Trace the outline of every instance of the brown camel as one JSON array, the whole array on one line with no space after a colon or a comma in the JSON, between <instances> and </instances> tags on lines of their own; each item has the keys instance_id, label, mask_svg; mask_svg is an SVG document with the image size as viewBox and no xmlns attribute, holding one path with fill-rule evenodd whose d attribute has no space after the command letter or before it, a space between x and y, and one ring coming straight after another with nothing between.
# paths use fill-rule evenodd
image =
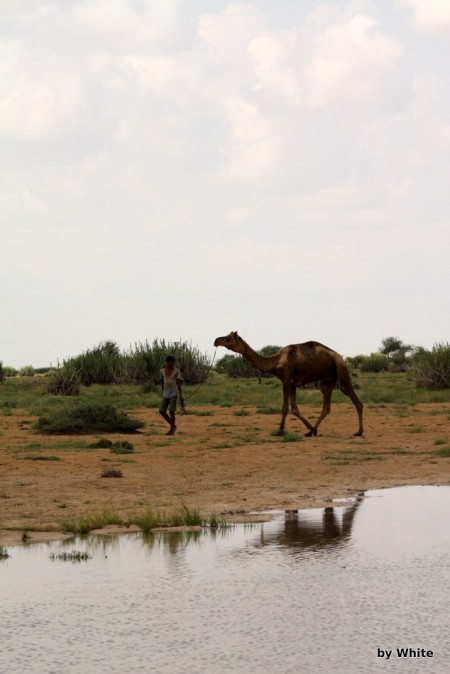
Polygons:
<instances>
[{"instance_id":1,"label":"brown camel","mask_svg":"<svg viewBox=\"0 0 450 674\"><path fill-rule=\"evenodd\" d=\"M285 422L290 402L292 414L299 418L309 430L305 436L316 436L319 425L330 412L332 392L339 381L341 391L351 399L357 411L359 422L359 429L354 435L363 436L363 424L362 419L363 405L357 396L352 385L349 372L344 360L337 352L317 342L311 341L284 347L278 353L268 356L263 356L254 351L236 332L231 332L229 335L217 338L214 343L216 347L221 346L240 354L256 369L265 373L272 373L281 380L283 388L283 400L281 420L278 435L284 435ZM296 387L318 381L323 397L323 404L322 411L315 425L311 425L309 421L302 416L298 408L296 398Z\"/></svg>"}]
</instances>

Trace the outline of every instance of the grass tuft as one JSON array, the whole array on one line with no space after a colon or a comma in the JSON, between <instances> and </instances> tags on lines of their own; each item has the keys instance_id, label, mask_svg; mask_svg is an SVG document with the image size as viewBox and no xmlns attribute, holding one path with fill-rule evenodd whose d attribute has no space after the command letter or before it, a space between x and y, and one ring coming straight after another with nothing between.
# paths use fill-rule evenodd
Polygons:
<instances>
[{"instance_id":1,"label":"grass tuft","mask_svg":"<svg viewBox=\"0 0 450 674\"><path fill-rule=\"evenodd\" d=\"M115 469L107 469L102 472L101 477L102 478L122 478L123 476L122 471Z\"/></svg>"},{"instance_id":2,"label":"grass tuft","mask_svg":"<svg viewBox=\"0 0 450 674\"><path fill-rule=\"evenodd\" d=\"M49 557L51 561L59 561L70 562L75 563L85 561L93 558L86 552L84 552L74 550L70 552L51 553Z\"/></svg>"},{"instance_id":3,"label":"grass tuft","mask_svg":"<svg viewBox=\"0 0 450 674\"><path fill-rule=\"evenodd\" d=\"M143 422L129 418L126 413L108 404L92 403L81 403L73 406L56 409L51 412L45 417L40 417L34 426L38 432L46 434L85 434L99 432L109 432L134 433L144 426Z\"/></svg>"},{"instance_id":4,"label":"grass tuft","mask_svg":"<svg viewBox=\"0 0 450 674\"><path fill-rule=\"evenodd\" d=\"M0 545L0 561L8 559L10 556L6 548Z\"/></svg>"}]
</instances>

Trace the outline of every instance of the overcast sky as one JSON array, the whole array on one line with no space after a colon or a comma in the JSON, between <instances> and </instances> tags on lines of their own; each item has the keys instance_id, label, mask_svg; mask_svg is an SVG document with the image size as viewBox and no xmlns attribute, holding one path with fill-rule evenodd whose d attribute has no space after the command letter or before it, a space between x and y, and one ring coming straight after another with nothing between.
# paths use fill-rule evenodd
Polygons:
<instances>
[{"instance_id":1,"label":"overcast sky","mask_svg":"<svg viewBox=\"0 0 450 674\"><path fill-rule=\"evenodd\" d=\"M157 338L186 340L212 355L214 338L236 329L253 347L318 340L347 356L376 351L387 335L430 349L435 342L450 341L450 77L450 0L333 0L325 4L312 0L269 0L242 2L217 0L2 0L0 7L0 358L5 366L48 366L112 338L125 350L135 343Z\"/></svg>"}]
</instances>

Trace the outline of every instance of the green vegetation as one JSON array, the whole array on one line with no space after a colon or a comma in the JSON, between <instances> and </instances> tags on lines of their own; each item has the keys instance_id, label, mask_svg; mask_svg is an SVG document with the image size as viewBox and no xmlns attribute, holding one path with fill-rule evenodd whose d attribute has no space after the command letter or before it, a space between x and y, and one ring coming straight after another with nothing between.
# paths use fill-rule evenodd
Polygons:
<instances>
[{"instance_id":1,"label":"green vegetation","mask_svg":"<svg viewBox=\"0 0 450 674\"><path fill-rule=\"evenodd\" d=\"M100 529L108 525L123 526L123 521L113 510L103 509L102 511L89 513L73 519L68 520L64 520L60 523L62 531L67 532L84 535L96 529Z\"/></svg>"},{"instance_id":2,"label":"green vegetation","mask_svg":"<svg viewBox=\"0 0 450 674\"><path fill-rule=\"evenodd\" d=\"M141 407L158 408L160 392L143 393L141 385L125 384L81 386L77 400L69 400L47 393L45 379L34 378L32 385L20 378L6 378L0 389L0 416L23 411L31 415L45 419L60 417L61 426L59 431L59 423L48 425L49 432L66 434L90 432L102 435L112 432L129 432L118 427L112 428L96 427L89 431L76 430L87 426L84 422L74 421L71 411L85 407L110 406L116 410L130 411ZM276 378L259 381L255 379L233 379L224 374L213 372L206 383L197 390L196 386L186 386L184 390L188 413L203 415L202 406L216 406L242 409L249 405L256 407L256 413L279 415L281 407L281 384ZM358 372L352 376L354 383L358 388L358 395L366 405L378 406L383 404L398 405L400 414L406 413L406 407L421 403L450 403L450 389L431 390L416 387L415 372L388 372ZM321 405L322 399L320 391L314 388L298 390L299 404ZM349 399L338 390L333 393L333 404L349 403ZM46 422L38 422L38 431L45 432ZM196 394L189 398L190 390ZM212 415L210 409L206 415Z\"/></svg>"},{"instance_id":3,"label":"green vegetation","mask_svg":"<svg viewBox=\"0 0 450 674\"><path fill-rule=\"evenodd\" d=\"M445 344L441 343L434 346L431 352L423 350L418 357L416 368L416 382L418 387L430 390L442 390L450 388L450 343Z\"/></svg>"},{"instance_id":4,"label":"green vegetation","mask_svg":"<svg viewBox=\"0 0 450 674\"><path fill-rule=\"evenodd\" d=\"M117 441L110 446L110 452L117 455L128 454L135 452L132 443L125 441Z\"/></svg>"},{"instance_id":5,"label":"green vegetation","mask_svg":"<svg viewBox=\"0 0 450 674\"><path fill-rule=\"evenodd\" d=\"M80 384L87 386L94 384L130 383L144 385L148 391L159 382L161 369L168 354L174 355L181 370L186 383L197 384L205 379L209 370L209 358L191 345L184 342L167 342L163 340L155 340L151 343L137 344L126 352L121 352L117 344L110 340L65 361L48 377L47 392L59 395L78 395Z\"/></svg>"},{"instance_id":6,"label":"green vegetation","mask_svg":"<svg viewBox=\"0 0 450 674\"><path fill-rule=\"evenodd\" d=\"M4 547L0 545L0 561L8 559L10 556L5 547Z\"/></svg>"},{"instance_id":7,"label":"green vegetation","mask_svg":"<svg viewBox=\"0 0 450 674\"><path fill-rule=\"evenodd\" d=\"M145 507L143 511L126 519L109 510L104 510L98 513L93 513L61 522L61 529L66 532L71 532L75 534L86 534L93 530L102 528L108 525L112 525L128 527L132 525L138 526L146 534L154 529L161 528L186 527L205 527L216 528L229 526L225 519L219 518L214 514L204 519L197 508L190 508L183 504L171 510L163 510L155 509L150 506Z\"/></svg>"},{"instance_id":8,"label":"green vegetation","mask_svg":"<svg viewBox=\"0 0 450 674\"><path fill-rule=\"evenodd\" d=\"M266 377L272 377L273 375L262 373L258 370L252 367L248 361L240 355L236 356L231 354L225 354L217 363L215 368L218 373L225 374L232 379L243 378ZM269 345L262 348L258 353L264 356L271 355L277 353L283 347Z\"/></svg>"},{"instance_id":9,"label":"green vegetation","mask_svg":"<svg viewBox=\"0 0 450 674\"><path fill-rule=\"evenodd\" d=\"M99 432L109 432L134 433L145 425L142 422L129 418L127 414L108 404L75 404L74 406L57 409L45 417L40 417L34 426L37 432L48 434L83 434Z\"/></svg>"},{"instance_id":10,"label":"green vegetation","mask_svg":"<svg viewBox=\"0 0 450 674\"><path fill-rule=\"evenodd\" d=\"M60 457L53 455L31 455L23 457L25 460L38 461L61 461Z\"/></svg>"},{"instance_id":11,"label":"green vegetation","mask_svg":"<svg viewBox=\"0 0 450 674\"><path fill-rule=\"evenodd\" d=\"M68 561L74 563L91 560L92 556L85 552L73 550L69 552L50 553L49 559L53 561L62 561L66 562Z\"/></svg>"},{"instance_id":12,"label":"green vegetation","mask_svg":"<svg viewBox=\"0 0 450 674\"><path fill-rule=\"evenodd\" d=\"M122 478L123 476L122 471L114 469L108 469L104 471L103 471L101 475L101 478Z\"/></svg>"}]
</instances>

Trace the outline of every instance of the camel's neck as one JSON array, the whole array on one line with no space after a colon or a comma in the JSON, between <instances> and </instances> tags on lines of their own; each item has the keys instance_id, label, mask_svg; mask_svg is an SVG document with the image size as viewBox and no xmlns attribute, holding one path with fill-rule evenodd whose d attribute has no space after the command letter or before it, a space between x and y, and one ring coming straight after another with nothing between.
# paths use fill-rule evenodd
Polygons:
<instances>
[{"instance_id":1,"label":"camel's neck","mask_svg":"<svg viewBox=\"0 0 450 674\"><path fill-rule=\"evenodd\" d=\"M240 340L238 352L256 369L262 372L267 373L274 372L278 361L278 355L270 356L264 356L257 353L241 338Z\"/></svg>"}]
</instances>

